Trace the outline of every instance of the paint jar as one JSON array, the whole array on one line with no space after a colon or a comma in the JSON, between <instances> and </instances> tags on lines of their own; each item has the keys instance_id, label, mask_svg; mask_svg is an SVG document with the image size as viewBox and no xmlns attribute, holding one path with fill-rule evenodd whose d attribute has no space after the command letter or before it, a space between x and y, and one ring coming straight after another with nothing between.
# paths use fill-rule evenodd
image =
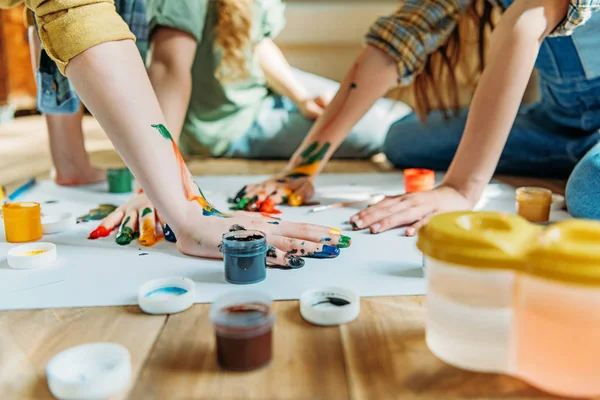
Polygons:
<instances>
[{"instance_id":1,"label":"paint jar","mask_svg":"<svg viewBox=\"0 0 600 400\"><path fill-rule=\"evenodd\" d=\"M222 238L221 250L224 256L225 273L225 277L228 282L235 284L253 284L263 281L266 277L266 255L267 249L266 234L262 232L254 230L239 230L224 234Z\"/></svg>"},{"instance_id":2,"label":"paint jar","mask_svg":"<svg viewBox=\"0 0 600 400\"><path fill-rule=\"evenodd\" d=\"M429 223L419 231L417 246L424 253L427 283L426 314L426 341L429 348L438 358L457 367L472 371L501 373L509 370L510 341L513 321L512 294L516 271L523 266L526 254L541 228L515 215L489 212L453 212L433 217Z\"/></svg>"},{"instance_id":3,"label":"paint jar","mask_svg":"<svg viewBox=\"0 0 600 400\"><path fill-rule=\"evenodd\" d=\"M271 301L269 297L263 294L255 292L236 292L224 296L216 300L211 307L210 316L216 335L217 359L219 364L223 369L241 371L247 371L257 369L269 363L272 357L272 332L275 321L275 317L271 310Z\"/></svg>"},{"instance_id":4,"label":"paint jar","mask_svg":"<svg viewBox=\"0 0 600 400\"><path fill-rule=\"evenodd\" d=\"M543 232L536 247L531 254L524 273L517 278L515 298L515 320L514 353L515 375L542 390L568 398L594 398L600 396L600 380L598 376L600 369L600 299L600 223L582 220L569 220L555 224Z\"/></svg>"},{"instance_id":5,"label":"paint jar","mask_svg":"<svg viewBox=\"0 0 600 400\"><path fill-rule=\"evenodd\" d=\"M41 218L41 209L39 203L31 202L19 202L17 203L10 203L2 205L2 214L4 222L5 234L7 242L18 243L36 241L42 238L43 232Z\"/></svg>"},{"instance_id":6,"label":"paint jar","mask_svg":"<svg viewBox=\"0 0 600 400\"><path fill-rule=\"evenodd\" d=\"M516 190L516 208L517 214L531 222L546 222L549 220L552 203L552 192L549 190L544 188L530 187L521 187Z\"/></svg>"},{"instance_id":7,"label":"paint jar","mask_svg":"<svg viewBox=\"0 0 600 400\"><path fill-rule=\"evenodd\" d=\"M121 169L108 169L107 173L107 177L109 189L109 193L128 193L132 192L132 175L128 168L123 168Z\"/></svg>"},{"instance_id":8,"label":"paint jar","mask_svg":"<svg viewBox=\"0 0 600 400\"><path fill-rule=\"evenodd\" d=\"M432 190L435 185L435 173L433 170L413 168L404 170L404 176L405 192L408 193L418 192Z\"/></svg>"}]
</instances>

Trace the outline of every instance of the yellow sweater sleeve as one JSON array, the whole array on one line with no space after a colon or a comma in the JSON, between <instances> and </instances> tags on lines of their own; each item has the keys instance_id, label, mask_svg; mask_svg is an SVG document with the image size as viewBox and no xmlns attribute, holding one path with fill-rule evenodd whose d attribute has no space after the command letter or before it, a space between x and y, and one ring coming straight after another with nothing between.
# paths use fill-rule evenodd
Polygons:
<instances>
[{"instance_id":1,"label":"yellow sweater sleeve","mask_svg":"<svg viewBox=\"0 0 600 400\"><path fill-rule=\"evenodd\" d=\"M39 35L45 50L56 63L60 70L64 75L66 66L71 59L88 49L99 44L113 41L126 40L136 40L127 25L116 11L113 0L25 0L25 5L35 13ZM0 7L7 3L15 4L21 2L17 0L0 0Z\"/></svg>"},{"instance_id":2,"label":"yellow sweater sleeve","mask_svg":"<svg viewBox=\"0 0 600 400\"><path fill-rule=\"evenodd\" d=\"M0 8L4 9L13 7L21 3L23 3L23 0L0 0Z\"/></svg>"}]
</instances>

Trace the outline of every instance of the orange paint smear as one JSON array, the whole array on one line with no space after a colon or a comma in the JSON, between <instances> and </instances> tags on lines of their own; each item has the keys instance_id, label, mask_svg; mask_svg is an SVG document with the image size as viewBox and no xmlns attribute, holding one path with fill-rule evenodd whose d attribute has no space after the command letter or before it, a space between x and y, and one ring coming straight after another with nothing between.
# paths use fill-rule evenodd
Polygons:
<instances>
[{"instance_id":1,"label":"orange paint smear","mask_svg":"<svg viewBox=\"0 0 600 400\"><path fill-rule=\"evenodd\" d=\"M157 243L157 238L155 232L155 223L153 218L144 220L142 229L139 240L139 243L144 246L152 246Z\"/></svg>"}]
</instances>

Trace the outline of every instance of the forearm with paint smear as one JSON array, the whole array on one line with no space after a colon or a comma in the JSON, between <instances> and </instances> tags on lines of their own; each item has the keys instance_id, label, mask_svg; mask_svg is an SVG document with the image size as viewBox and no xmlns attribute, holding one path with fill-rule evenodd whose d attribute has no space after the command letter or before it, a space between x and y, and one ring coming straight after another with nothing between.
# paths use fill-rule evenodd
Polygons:
<instances>
[{"instance_id":1,"label":"forearm with paint smear","mask_svg":"<svg viewBox=\"0 0 600 400\"><path fill-rule=\"evenodd\" d=\"M286 170L288 175L308 174L314 176L320 173L326 163L358 122L362 118L378 99L382 97L398 83L398 68L394 60L383 52L371 46L366 46L361 53L341 84L340 88L332 101L325 111L322 117L318 119L305 139L290 161ZM306 164L309 159L316 161L308 165Z\"/></svg>"},{"instance_id":2,"label":"forearm with paint smear","mask_svg":"<svg viewBox=\"0 0 600 400\"><path fill-rule=\"evenodd\" d=\"M191 176L171 140L167 140L151 124L164 124L165 120L153 91L142 61L133 41L118 41L105 43L91 48L72 59L66 70L67 75L74 85L79 95L103 128L125 162L140 182L145 192L160 214L176 233L185 227L190 206L189 193L194 191ZM119 63L109 63L105 61L119 59Z\"/></svg>"}]
</instances>

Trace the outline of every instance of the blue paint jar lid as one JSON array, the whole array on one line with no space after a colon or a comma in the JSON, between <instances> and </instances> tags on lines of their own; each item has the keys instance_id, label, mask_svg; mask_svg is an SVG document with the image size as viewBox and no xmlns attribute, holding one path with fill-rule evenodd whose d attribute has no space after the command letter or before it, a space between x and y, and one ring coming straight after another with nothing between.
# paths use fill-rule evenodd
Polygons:
<instances>
[{"instance_id":1,"label":"blue paint jar lid","mask_svg":"<svg viewBox=\"0 0 600 400\"><path fill-rule=\"evenodd\" d=\"M241 256L253 256L267 251L267 245L266 234L257 230L238 230L223 234L222 239L221 251L226 254Z\"/></svg>"},{"instance_id":2,"label":"blue paint jar lid","mask_svg":"<svg viewBox=\"0 0 600 400\"><path fill-rule=\"evenodd\" d=\"M180 312L186 310L194 303L195 297L195 284L191 279L184 277L173 277L169 278L161 278L152 280L142 285L139 290L138 295L138 302L140 307L145 313L152 314L171 314Z\"/></svg>"},{"instance_id":3,"label":"blue paint jar lid","mask_svg":"<svg viewBox=\"0 0 600 400\"><path fill-rule=\"evenodd\" d=\"M214 325L216 331L222 336L239 338L256 336L262 334L271 329L275 321L275 316L271 309L272 301L268 296L260 292L248 291L237 291L225 295L219 298L212 304L210 312L210 318Z\"/></svg>"}]
</instances>

